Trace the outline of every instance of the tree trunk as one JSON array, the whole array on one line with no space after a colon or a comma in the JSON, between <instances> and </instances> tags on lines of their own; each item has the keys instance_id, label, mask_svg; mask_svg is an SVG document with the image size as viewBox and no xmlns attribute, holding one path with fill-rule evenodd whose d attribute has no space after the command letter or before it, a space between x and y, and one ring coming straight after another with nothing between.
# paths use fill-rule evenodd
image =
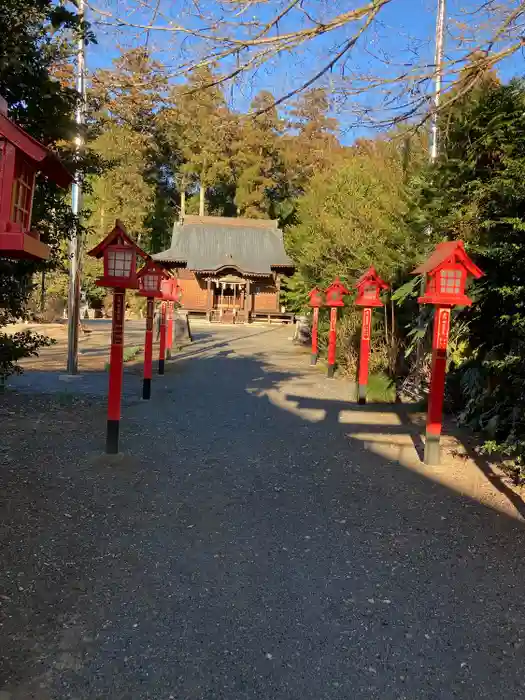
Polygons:
<instances>
[{"instance_id":1,"label":"tree trunk","mask_svg":"<svg viewBox=\"0 0 525 700\"><path fill-rule=\"evenodd\" d=\"M184 186L181 190L180 195L180 218L181 222L183 222L185 215L186 194L184 188Z\"/></svg>"}]
</instances>

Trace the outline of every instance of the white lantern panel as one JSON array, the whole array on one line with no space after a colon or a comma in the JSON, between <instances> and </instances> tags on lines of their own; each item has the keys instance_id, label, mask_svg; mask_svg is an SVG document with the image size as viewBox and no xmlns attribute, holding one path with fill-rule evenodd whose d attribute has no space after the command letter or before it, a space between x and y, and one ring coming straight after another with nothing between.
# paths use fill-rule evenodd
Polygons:
<instances>
[{"instance_id":1,"label":"white lantern panel","mask_svg":"<svg viewBox=\"0 0 525 700\"><path fill-rule=\"evenodd\" d=\"M462 271L459 269L443 269L440 274L440 293L450 295L460 295L461 291L462 275Z\"/></svg>"},{"instance_id":2,"label":"white lantern panel","mask_svg":"<svg viewBox=\"0 0 525 700\"><path fill-rule=\"evenodd\" d=\"M159 286L158 282L159 280L158 276L154 274L147 274L141 277L142 286L145 291L156 291Z\"/></svg>"},{"instance_id":3,"label":"white lantern panel","mask_svg":"<svg viewBox=\"0 0 525 700\"><path fill-rule=\"evenodd\" d=\"M119 249L115 250L108 249L107 255L108 265L108 272L109 276L117 278L127 278L131 277L132 270L133 252L132 250Z\"/></svg>"}]
</instances>

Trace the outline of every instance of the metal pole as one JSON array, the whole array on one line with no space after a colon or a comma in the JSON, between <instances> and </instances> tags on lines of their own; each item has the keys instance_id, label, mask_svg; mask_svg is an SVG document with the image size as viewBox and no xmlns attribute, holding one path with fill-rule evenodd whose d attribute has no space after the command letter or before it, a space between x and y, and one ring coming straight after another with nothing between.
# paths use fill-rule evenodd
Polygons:
<instances>
[{"instance_id":1,"label":"metal pole","mask_svg":"<svg viewBox=\"0 0 525 700\"><path fill-rule=\"evenodd\" d=\"M431 118L430 160L432 163L436 160L438 153L438 111L440 103L442 84L442 77L444 45L445 12L446 4L446 0L438 0L436 24L435 49L435 55L434 62L435 66L434 83L434 106Z\"/></svg>"},{"instance_id":2,"label":"metal pole","mask_svg":"<svg viewBox=\"0 0 525 700\"><path fill-rule=\"evenodd\" d=\"M80 303L81 238L76 224L69 243L70 268L69 273L68 313L68 340L67 373L75 376L78 372L78 340ZM76 148L77 157L79 156L83 143L82 126L84 122L85 96L85 45L83 32L77 43L77 64L76 89L80 96L75 115L75 120L77 125ZM81 181L82 173L77 169L72 189L72 213L78 217L82 207L82 192ZM84 0L78 0L78 10L79 18L83 23L85 15Z\"/></svg>"},{"instance_id":3,"label":"metal pole","mask_svg":"<svg viewBox=\"0 0 525 700\"><path fill-rule=\"evenodd\" d=\"M435 45L434 66L435 64L434 83L434 96L433 100L434 104L431 116L431 125L429 159L431 164L436 161L438 154L439 137L438 118L438 112L440 104L442 82L445 20L446 0L438 0L436 23ZM422 337L418 342L416 350L416 369L420 366L422 357L424 341ZM418 319L418 326L421 331L424 327L424 313L423 306L421 306ZM426 287L426 278L424 274L421 279L420 294L422 295ZM425 232L429 239L432 234L432 228L429 224ZM422 378L418 377L418 384L420 384Z\"/></svg>"}]
</instances>

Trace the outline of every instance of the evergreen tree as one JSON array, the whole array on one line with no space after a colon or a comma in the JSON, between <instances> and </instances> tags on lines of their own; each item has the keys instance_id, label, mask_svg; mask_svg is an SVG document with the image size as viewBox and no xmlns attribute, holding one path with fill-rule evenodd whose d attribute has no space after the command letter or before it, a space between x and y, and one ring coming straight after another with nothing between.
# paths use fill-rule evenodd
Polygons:
<instances>
[{"instance_id":1,"label":"evergreen tree","mask_svg":"<svg viewBox=\"0 0 525 700\"><path fill-rule=\"evenodd\" d=\"M170 95L171 107L164 110L161 118L163 135L167 143L183 156L178 178L178 187L183 193L198 191L198 211L205 214L206 192L209 188L218 188L232 184L231 153L231 145L235 137L236 127L236 119L227 106L223 95L219 87L202 88L213 81L213 74L209 68L200 68L191 73L186 84L172 88Z\"/></svg>"},{"instance_id":2,"label":"evergreen tree","mask_svg":"<svg viewBox=\"0 0 525 700\"><path fill-rule=\"evenodd\" d=\"M161 65L151 59L147 49L141 48L127 51L114 60L112 68L96 71L92 78L90 91L91 109L100 126L108 122L124 125L136 132L151 136L154 131L155 114L167 89L167 79Z\"/></svg>"},{"instance_id":3,"label":"evergreen tree","mask_svg":"<svg viewBox=\"0 0 525 700\"><path fill-rule=\"evenodd\" d=\"M89 222L100 238L112 227L116 217L124 221L127 229L140 245L150 252L159 247L153 239L162 209L155 203L160 199L169 199L170 193L165 163L171 160L163 149L163 141L159 137L159 108L167 89L167 79L159 64L153 61L145 49L135 49L124 53L115 60L112 69L98 71L94 74L90 91L91 123L93 135L92 147L111 165L106 173L92 182L93 193L88 202L91 213ZM168 228L173 215L169 209L163 211L162 226ZM157 213L157 221L151 216L154 209Z\"/></svg>"},{"instance_id":4,"label":"evergreen tree","mask_svg":"<svg viewBox=\"0 0 525 700\"><path fill-rule=\"evenodd\" d=\"M525 220L523 214L525 207L525 84L520 80L501 86L491 75L467 97L455 104L453 111L447 115L443 151L435 167L428 172L420 184L420 226L432 225L435 230L446 237L463 239L485 275L472 292L475 298L473 306L461 313L469 333L465 336L468 350L458 361L460 365L456 373L461 389L462 418L478 428L486 429L499 443L522 460L525 453L525 376L522 359L525 349Z\"/></svg>"},{"instance_id":5,"label":"evergreen tree","mask_svg":"<svg viewBox=\"0 0 525 700\"><path fill-rule=\"evenodd\" d=\"M381 275L390 280L401 270L410 264L417 252L416 242L404 223L408 205L407 193L403 184L401 160L394 147L387 153L366 154L356 152L343 163L314 177L298 203L298 224L288 231L286 240L289 251L296 261L298 273L303 277L310 288L316 285L325 287L339 274L349 283L355 281L370 265L374 265Z\"/></svg>"},{"instance_id":6,"label":"evergreen tree","mask_svg":"<svg viewBox=\"0 0 525 700\"><path fill-rule=\"evenodd\" d=\"M315 286L325 289L338 275L352 288L359 276L372 265L385 280L392 281L414 266L421 248L420 237L412 233L405 221L408 208L408 194L403 177L403 161L394 143L388 148L367 152L351 151L344 160L312 177L297 205L297 224L287 231L285 240L288 252L296 262L296 272L287 286L286 296L288 304L297 310L305 310L308 301L307 292ZM357 359L356 346L360 326L359 313L350 305L344 309L339 330L340 337L339 348L341 364L353 369ZM376 369L391 369L390 349L382 343L380 353L376 345L375 361L381 362ZM380 343L381 334L375 334L374 343Z\"/></svg>"},{"instance_id":7,"label":"evergreen tree","mask_svg":"<svg viewBox=\"0 0 525 700\"><path fill-rule=\"evenodd\" d=\"M263 90L253 100L250 111L258 116L247 115L241 121L239 139L235 145L234 163L236 172L236 185L235 202L239 215L254 218L265 218L275 216L277 203L282 198L281 191L284 174L284 169L279 144L279 137L282 131L282 124L275 108L270 106L274 103L273 94Z\"/></svg>"},{"instance_id":8,"label":"evergreen tree","mask_svg":"<svg viewBox=\"0 0 525 700\"><path fill-rule=\"evenodd\" d=\"M297 190L301 191L308 180L316 173L329 167L334 159L340 155L342 150L337 137L339 126L336 118L329 116L330 104L325 89L321 88L314 88L300 95L296 101L291 105L289 127L295 134L287 138L287 164L294 174L294 183Z\"/></svg>"}]
</instances>

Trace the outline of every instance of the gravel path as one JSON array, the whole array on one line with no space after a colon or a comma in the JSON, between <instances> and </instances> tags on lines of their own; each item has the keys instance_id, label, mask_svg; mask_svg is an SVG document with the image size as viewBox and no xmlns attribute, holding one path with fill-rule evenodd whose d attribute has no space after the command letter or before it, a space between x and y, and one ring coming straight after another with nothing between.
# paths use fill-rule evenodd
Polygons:
<instances>
[{"instance_id":1,"label":"gravel path","mask_svg":"<svg viewBox=\"0 0 525 700\"><path fill-rule=\"evenodd\" d=\"M289 328L198 329L195 341L155 384L152 403L126 402L121 444L128 455L111 459L99 455L104 439L104 402L98 397L71 398L70 415L82 420L83 430L56 421L53 405L18 393L1 417L4 425L26 410L27 423L20 435L8 433L0 455L6 498L2 512L3 553L0 700L380 700L524 699L525 608L522 522L436 481L407 460L388 459L378 438L376 451L362 432L380 434L395 447L400 421L387 425L379 413L345 411L345 383L329 382L291 349ZM140 385L140 376L128 375L127 390Z\"/></svg>"}]
</instances>

